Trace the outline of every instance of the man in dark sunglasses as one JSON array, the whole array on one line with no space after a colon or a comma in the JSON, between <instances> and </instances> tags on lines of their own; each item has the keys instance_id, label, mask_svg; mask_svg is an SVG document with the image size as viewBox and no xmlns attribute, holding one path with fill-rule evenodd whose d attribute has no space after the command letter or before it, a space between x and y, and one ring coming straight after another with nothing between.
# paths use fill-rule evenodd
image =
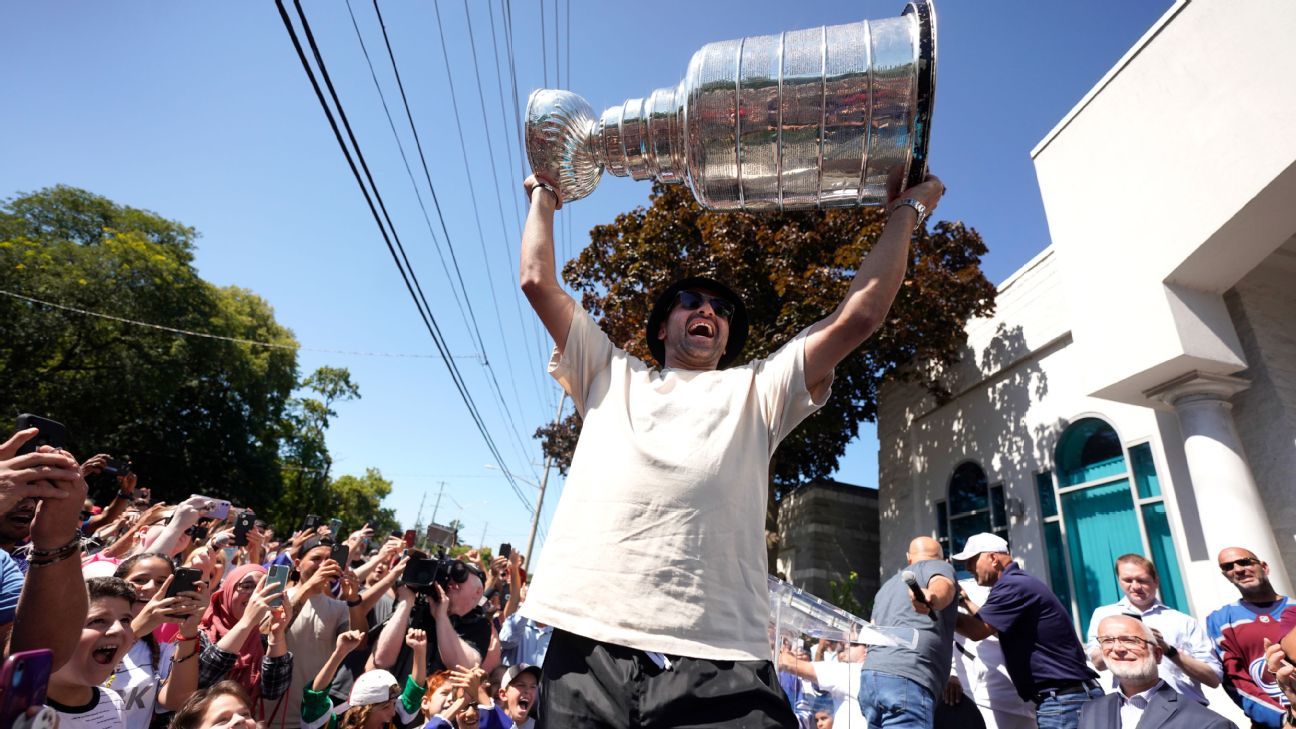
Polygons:
<instances>
[{"instance_id":1,"label":"man in dark sunglasses","mask_svg":"<svg viewBox=\"0 0 1296 729\"><path fill-rule=\"evenodd\" d=\"M769 657L765 525L769 463L780 441L827 400L835 366L864 342L883 322L906 273L911 235L945 191L934 176L896 196L888 220L840 305L765 358L743 363L741 356L748 331L748 314L739 293L714 278L692 275L660 291L645 323L645 343L658 369L615 346L557 280L554 257L553 216L561 201L558 185L531 177L523 184L531 204L521 244L521 287L557 346L549 370L571 396L583 422L569 474L521 615L554 628L543 668L539 728L630 727L629 716L651 717L657 726L789 728L798 726Z\"/></svg>"},{"instance_id":2,"label":"man in dark sunglasses","mask_svg":"<svg viewBox=\"0 0 1296 729\"><path fill-rule=\"evenodd\" d=\"M1266 641L1275 644L1296 627L1296 602L1275 592L1269 578L1269 566L1250 550L1230 546L1219 553L1217 562L1223 576L1238 589L1242 599L1213 611L1206 619L1207 633L1215 645L1224 670L1224 686L1229 695L1244 711L1256 727L1282 727L1285 710L1280 693L1273 689L1275 678L1265 667Z\"/></svg>"}]
</instances>

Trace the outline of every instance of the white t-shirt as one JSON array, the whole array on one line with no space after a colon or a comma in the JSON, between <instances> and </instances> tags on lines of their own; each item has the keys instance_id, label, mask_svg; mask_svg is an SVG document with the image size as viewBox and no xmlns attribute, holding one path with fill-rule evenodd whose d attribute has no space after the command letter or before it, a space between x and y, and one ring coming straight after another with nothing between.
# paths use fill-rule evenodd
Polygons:
<instances>
[{"instance_id":1,"label":"white t-shirt","mask_svg":"<svg viewBox=\"0 0 1296 729\"><path fill-rule=\"evenodd\" d=\"M561 358L556 353L548 368L572 398L584 422L568 476L522 614L538 622L597 640L651 652L716 660L769 660L767 558L764 535L769 461L780 441L828 398L831 376L812 397L804 380L804 332L764 360L720 371L655 370L613 345L586 312L576 306Z\"/></svg>"},{"instance_id":2,"label":"white t-shirt","mask_svg":"<svg viewBox=\"0 0 1296 729\"><path fill-rule=\"evenodd\" d=\"M173 659L178 643L160 643L157 670L152 667L149 645L143 640L138 639L104 685L120 695L123 702L126 720L125 729L147 729L157 708L158 695L163 679L170 674Z\"/></svg>"},{"instance_id":3,"label":"white t-shirt","mask_svg":"<svg viewBox=\"0 0 1296 729\"><path fill-rule=\"evenodd\" d=\"M833 728L849 729L853 728L866 729L870 725L860 709L859 695L862 664L833 661L812 662L816 677L816 685L830 696L834 705Z\"/></svg>"},{"instance_id":4,"label":"white t-shirt","mask_svg":"<svg viewBox=\"0 0 1296 729\"><path fill-rule=\"evenodd\" d=\"M349 629L349 610L345 602L324 594L316 594L307 599L302 605L285 634L287 648L292 654L292 677L290 686L282 698L276 702L274 719L266 722L268 727L296 726L305 687L310 686L316 675L325 664L335 648L337 635Z\"/></svg>"},{"instance_id":5,"label":"white t-shirt","mask_svg":"<svg viewBox=\"0 0 1296 729\"><path fill-rule=\"evenodd\" d=\"M117 693L110 689L95 687L92 701L84 707L68 707L47 699L47 704L57 712L59 720L59 729L119 729L124 726L124 711L122 699Z\"/></svg>"}]
</instances>

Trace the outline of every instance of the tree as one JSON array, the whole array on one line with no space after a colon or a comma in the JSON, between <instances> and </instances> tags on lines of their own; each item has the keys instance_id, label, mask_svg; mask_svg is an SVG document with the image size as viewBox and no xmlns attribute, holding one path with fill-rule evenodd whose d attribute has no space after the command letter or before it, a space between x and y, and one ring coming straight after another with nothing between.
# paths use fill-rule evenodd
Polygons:
<instances>
[{"instance_id":1,"label":"tree","mask_svg":"<svg viewBox=\"0 0 1296 729\"><path fill-rule=\"evenodd\" d=\"M380 505L391 492L393 483L383 477L378 469L368 468L362 476L343 475L333 479L329 490L334 504L326 513L343 521L344 529L355 530L366 524L374 529L376 541L380 543L388 535L401 529L393 510Z\"/></svg>"},{"instance_id":2,"label":"tree","mask_svg":"<svg viewBox=\"0 0 1296 729\"><path fill-rule=\"evenodd\" d=\"M325 436L331 420L337 415L334 407L337 403L360 399L359 388L351 380L349 371L345 368L321 367L299 383L298 387L317 397L305 396L292 398L288 403L280 424L281 452L283 476L282 497L274 504L270 513L272 521L280 530L295 530L307 514L316 514L330 518L336 517L332 510L336 506L330 476L332 460L328 452Z\"/></svg>"},{"instance_id":3,"label":"tree","mask_svg":"<svg viewBox=\"0 0 1296 729\"><path fill-rule=\"evenodd\" d=\"M620 214L613 224L594 227L589 245L562 270L565 279L580 295L581 303L616 345L650 363L643 330L656 293L685 275L709 275L727 283L744 296L751 324L744 359L764 357L834 309L843 298L860 263L880 234L886 217L877 207L761 215L702 211L683 185L654 185L649 207ZM767 531L774 535L778 498L799 483L829 477L862 421L876 421L878 388L886 377L925 377L922 371L904 365L923 360L947 365L957 359L967 319L992 312L995 290L979 268L986 248L978 233L957 222L943 221L917 232L913 241L907 277L884 325L869 341L837 367L830 401L783 442L771 463ZM562 473L566 473L580 425L574 414L556 426L543 427L535 434ZM934 378L922 382L938 395L943 394Z\"/></svg>"},{"instance_id":4,"label":"tree","mask_svg":"<svg viewBox=\"0 0 1296 729\"><path fill-rule=\"evenodd\" d=\"M70 450L83 458L98 451L131 456L143 483L152 487L156 497L174 501L195 492L231 499L260 510L280 493L278 422L296 378L296 343L291 332L278 324L269 305L253 293L236 287L219 288L200 279L192 265L196 230L151 212L123 206L83 190L60 185L0 202L0 290L83 310L234 338L276 343L283 348L258 347L217 339L185 336L0 295L0 404L8 413L33 412L61 421L69 428Z\"/></svg>"}]
</instances>

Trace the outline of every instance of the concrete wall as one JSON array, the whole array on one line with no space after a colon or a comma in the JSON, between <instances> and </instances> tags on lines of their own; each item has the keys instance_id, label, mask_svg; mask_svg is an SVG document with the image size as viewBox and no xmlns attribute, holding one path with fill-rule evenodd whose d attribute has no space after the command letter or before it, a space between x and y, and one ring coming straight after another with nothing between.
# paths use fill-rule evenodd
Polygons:
<instances>
[{"instance_id":1,"label":"concrete wall","mask_svg":"<svg viewBox=\"0 0 1296 729\"><path fill-rule=\"evenodd\" d=\"M1065 270L1074 340L1089 364L1080 374L1085 393L1145 405L1144 391L1193 370L1227 375L1247 366L1221 295L1276 249L1296 230L1296 136L1290 132L1296 109L1296 47L1287 36L1296 23L1296 2L1270 0L1236 3L1223 0L1182 0L1157 24L1033 152L1054 246Z\"/></svg>"},{"instance_id":2,"label":"concrete wall","mask_svg":"<svg viewBox=\"0 0 1296 729\"><path fill-rule=\"evenodd\" d=\"M1267 512L1286 566L1296 567L1296 449L1296 285L1296 238L1292 238L1286 245L1240 281L1225 297L1249 365L1245 375L1251 382L1251 387L1234 397L1234 418L1259 489L1269 508Z\"/></svg>"},{"instance_id":3,"label":"concrete wall","mask_svg":"<svg viewBox=\"0 0 1296 729\"><path fill-rule=\"evenodd\" d=\"M778 570L792 584L830 602L833 597L829 585L830 581L843 582L852 570L860 576L854 595L861 605L870 606L879 586L878 493L872 489L836 482L817 482L804 485L785 497L780 504Z\"/></svg>"}]
</instances>

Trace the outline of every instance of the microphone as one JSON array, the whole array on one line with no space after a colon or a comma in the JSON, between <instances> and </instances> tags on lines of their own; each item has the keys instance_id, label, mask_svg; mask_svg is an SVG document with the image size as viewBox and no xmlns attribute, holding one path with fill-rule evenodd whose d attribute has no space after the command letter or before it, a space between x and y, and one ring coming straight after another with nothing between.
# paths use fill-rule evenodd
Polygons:
<instances>
[{"instance_id":1,"label":"microphone","mask_svg":"<svg viewBox=\"0 0 1296 729\"><path fill-rule=\"evenodd\" d=\"M925 594L918 584L917 579L913 572L906 570L901 573L901 577L903 581L908 587L915 599L927 607L929 611L928 615L934 621L938 619L935 610Z\"/></svg>"}]
</instances>

